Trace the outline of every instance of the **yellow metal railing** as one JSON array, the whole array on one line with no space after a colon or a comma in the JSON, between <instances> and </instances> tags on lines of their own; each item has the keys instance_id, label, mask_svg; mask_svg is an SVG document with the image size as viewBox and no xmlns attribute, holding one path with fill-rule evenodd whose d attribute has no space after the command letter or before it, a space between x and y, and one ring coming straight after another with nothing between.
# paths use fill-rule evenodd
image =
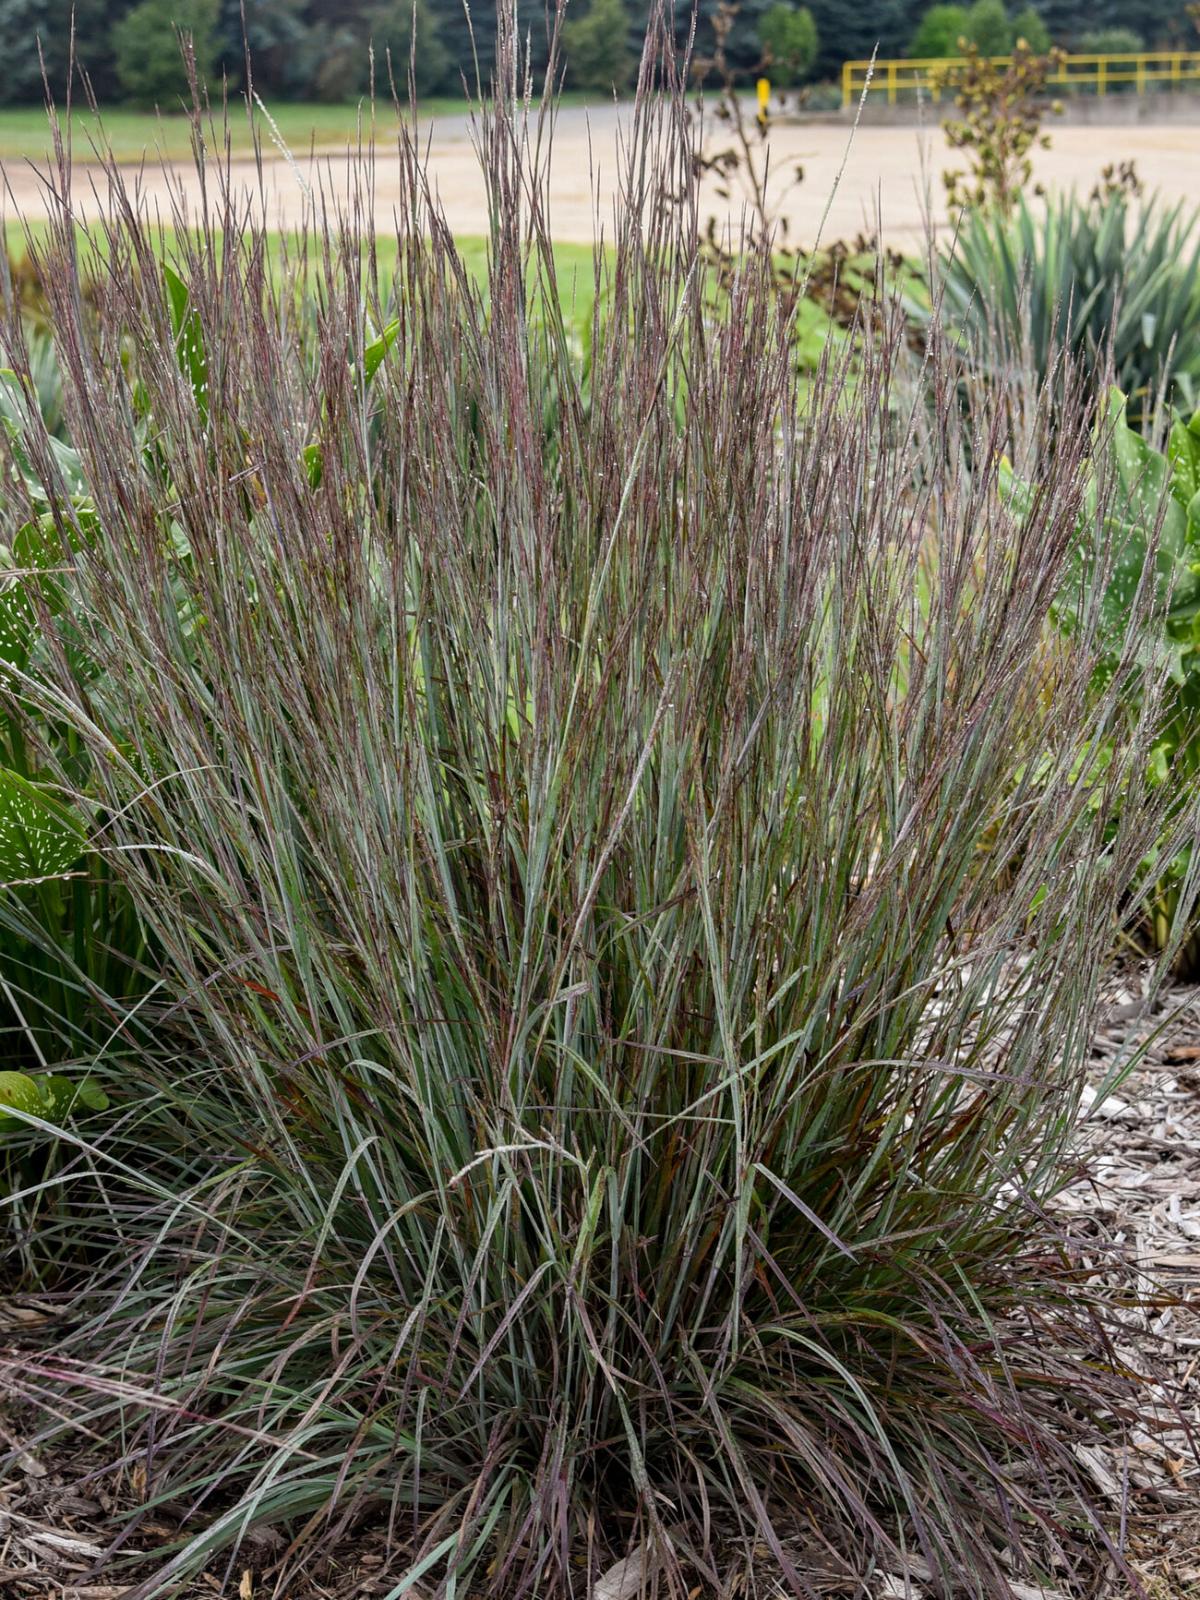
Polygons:
<instances>
[{"instance_id":1,"label":"yellow metal railing","mask_svg":"<svg viewBox=\"0 0 1200 1600\"><path fill-rule=\"evenodd\" d=\"M1189 83L1200 83L1200 50L1133 54L1068 54L1048 77L1047 84L1068 91L1077 88L1103 96L1118 85L1133 85L1139 95L1152 86L1180 87ZM889 104L895 104L901 94L914 95L918 92L937 100L940 93L930 74L935 69L941 72L964 64L963 59L900 58L871 61L847 61L842 68L842 98L844 107L856 103L863 93L885 95ZM1011 56L991 57L995 64L1005 66L1011 62Z\"/></svg>"}]
</instances>

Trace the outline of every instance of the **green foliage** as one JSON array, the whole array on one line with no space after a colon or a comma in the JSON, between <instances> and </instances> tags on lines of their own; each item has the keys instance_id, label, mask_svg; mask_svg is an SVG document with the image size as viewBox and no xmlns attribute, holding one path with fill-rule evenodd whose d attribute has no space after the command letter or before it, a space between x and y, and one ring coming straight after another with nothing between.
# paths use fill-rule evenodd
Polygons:
<instances>
[{"instance_id":1,"label":"green foliage","mask_svg":"<svg viewBox=\"0 0 1200 1600\"><path fill-rule=\"evenodd\" d=\"M811 12L802 6L780 3L772 6L760 19L759 30L768 76L785 86L801 82L808 76L817 54L819 40Z\"/></svg>"},{"instance_id":2,"label":"green foliage","mask_svg":"<svg viewBox=\"0 0 1200 1600\"><path fill-rule=\"evenodd\" d=\"M112 36L117 78L126 97L135 104L174 112L191 101L186 65L180 44L180 33L191 38L196 72L202 85L214 76L217 54L218 0L142 0L114 27Z\"/></svg>"},{"instance_id":3,"label":"green foliage","mask_svg":"<svg viewBox=\"0 0 1200 1600\"><path fill-rule=\"evenodd\" d=\"M960 54L960 41L966 34L967 11L964 6L956 4L941 4L933 6L923 14L920 24L908 47L908 55L917 59L936 59L956 57Z\"/></svg>"},{"instance_id":4,"label":"green foliage","mask_svg":"<svg viewBox=\"0 0 1200 1600\"><path fill-rule=\"evenodd\" d=\"M1013 18L1012 31L1014 41L1023 40L1034 54L1040 56L1046 55L1050 51L1052 42L1050 33L1039 12L1031 5L1027 5Z\"/></svg>"},{"instance_id":5,"label":"green foliage","mask_svg":"<svg viewBox=\"0 0 1200 1600\"><path fill-rule=\"evenodd\" d=\"M0 768L0 884L7 888L16 880L36 881L61 875L81 856L86 840L86 829L76 812L56 798L47 788L31 783L18 773Z\"/></svg>"},{"instance_id":6,"label":"green foliage","mask_svg":"<svg viewBox=\"0 0 1200 1600\"><path fill-rule=\"evenodd\" d=\"M1144 51L1146 47L1144 39L1133 29L1125 26L1109 26L1084 32L1078 36L1076 47L1079 52L1087 54L1135 54Z\"/></svg>"},{"instance_id":7,"label":"green foliage","mask_svg":"<svg viewBox=\"0 0 1200 1600\"><path fill-rule=\"evenodd\" d=\"M1084 373L1082 392L1093 394L1110 361L1115 383L1128 398L1135 426L1144 427L1153 419L1156 399L1191 408L1200 395L1200 216L1179 205L1166 209L1154 201L1138 206L1120 190L1095 200L1066 195L1039 207L1020 197L1010 218L978 211L965 214L954 248L941 261L947 316L968 336L982 371L1018 362L1039 385L1055 382L1055 357L1063 350Z\"/></svg>"},{"instance_id":8,"label":"green foliage","mask_svg":"<svg viewBox=\"0 0 1200 1600\"><path fill-rule=\"evenodd\" d=\"M76 58L86 69L98 93L112 92L110 29L126 7L101 0L0 0L0 105L42 100L47 83L56 100L61 101L67 93L72 34L74 28Z\"/></svg>"},{"instance_id":9,"label":"green foliage","mask_svg":"<svg viewBox=\"0 0 1200 1600\"><path fill-rule=\"evenodd\" d=\"M1155 610L1151 622L1159 636L1141 652L1141 673L1166 664L1175 690L1165 708L1170 722L1186 707L1200 709L1200 454L1200 416L1173 424L1166 453L1157 449L1128 423L1126 396L1114 388L1096 425L1094 462L1088 480L1073 564L1053 613L1060 626L1073 637L1085 624L1085 615L1098 602L1105 647L1101 671L1107 676L1119 673L1149 556L1154 555ZM1177 733L1171 743L1176 750L1187 740Z\"/></svg>"},{"instance_id":10,"label":"green foliage","mask_svg":"<svg viewBox=\"0 0 1200 1600\"><path fill-rule=\"evenodd\" d=\"M1013 29L1003 0L975 0L967 12L964 35L983 57L1006 55L1012 50L1014 38Z\"/></svg>"},{"instance_id":11,"label":"green foliage","mask_svg":"<svg viewBox=\"0 0 1200 1600\"><path fill-rule=\"evenodd\" d=\"M377 91L389 95L393 80L400 99L407 99L410 70L417 95L429 95L451 86L449 57L442 43L437 21L424 0L418 0L415 9L415 35L413 0L393 0L368 13L371 43L375 54ZM364 59L364 88L366 75Z\"/></svg>"},{"instance_id":12,"label":"green foliage","mask_svg":"<svg viewBox=\"0 0 1200 1600\"><path fill-rule=\"evenodd\" d=\"M17 1071L0 1071L0 1135L27 1127L25 1116L33 1116L49 1122L62 1122L78 1108L95 1111L105 1110L109 1103L107 1094L97 1085L87 1082L78 1083L62 1075L50 1074L31 1076Z\"/></svg>"},{"instance_id":13,"label":"green foliage","mask_svg":"<svg viewBox=\"0 0 1200 1600\"><path fill-rule=\"evenodd\" d=\"M1103 649L1096 670L1101 688L1117 680L1128 715L1134 718L1149 686L1168 680L1150 756L1150 777L1171 796L1166 815L1176 821L1191 810L1195 775L1200 768L1200 414L1173 424L1164 454L1128 424L1126 396L1114 388L1096 425L1093 455L1070 568L1052 614L1067 638L1074 638L1097 617ZM1191 880L1194 852L1189 825L1183 849L1157 848L1148 856L1145 931L1153 947L1174 949L1181 974L1193 978L1200 969L1200 922L1195 913L1196 886ZM1017 506L1029 506L1031 486L1012 482L1008 492ZM1135 652L1129 650L1131 626L1140 609L1144 617ZM1143 604L1146 589L1153 599L1149 609Z\"/></svg>"},{"instance_id":14,"label":"green foliage","mask_svg":"<svg viewBox=\"0 0 1200 1600\"><path fill-rule=\"evenodd\" d=\"M61 427L62 381L44 332L24 333L11 353L21 371L0 371L0 422L9 522L0 551L0 978L0 1059L40 1067L70 1061L110 1040L125 1001L144 987L140 963L146 947L136 915L103 856L87 849L94 814L85 794L89 765L77 741L54 713L31 708L23 690L44 673L48 654L55 653L82 693L96 689L94 665L80 649L70 620L75 564L96 534L95 513L82 490L82 469L75 450L46 429ZM55 476L53 492L38 475L49 468ZM40 405L47 388L53 403L48 412Z\"/></svg>"},{"instance_id":15,"label":"green foliage","mask_svg":"<svg viewBox=\"0 0 1200 1600\"><path fill-rule=\"evenodd\" d=\"M392 55L407 57L406 6L398 0L382 9L371 0L244 0L217 0L214 68L236 85L242 81L245 41L250 45L256 89L267 96L340 101L360 95L365 85L368 42L373 34L390 33L404 46ZM5 63L0 95L6 102L39 102L43 94L37 44L41 40L52 89L60 100L65 90L71 16L75 22L77 55L103 105L123 93L114 69L114 42L130 0L0 0L0 57ZM835 79L844 60L909 53L936 58L954 53L965 19L933 24L923 38L928 7L919 0L873 0L868 6L848 7L839 0L808 0L819 40L812 75ZM457 89L461 79L487 87L496 63L497 13L493 5L465 9L460 0L420 0L426 21L418 25L418 54L424 57L426 24L430 35L429 62L422 61L420 93ZM1155 47L1189 48L1196 36L1177 0L1131 0L1118 21ZM743 84L752 78L761 51L759 25L772 0L743 0L727 45L728 57ZM1053 38L1078 48L1097 22L1095 11L1080 0L1043 0L1038 9ZM545 69L549 48L545 6L538 0L517 0L517 25L535 77ZM180 96L169 23L157 30L154 43L168 87L155 86L152 97L172 105ZM625 43L635 59L650 17L650 7L630 8ZM699 0L697 44L702 53L711 49L711 25L719 0ZM1025 35L1036 50L1046 48L1027 11L1013 21L1013 35ZM689 35L691 7L674 7L674 41L681 50ZM161 16L182 16L192 0L181 0L181 6L166 4ZM956 13L957 6L934 6L933 13ZM438 44L446 52L444 69L438 61Z\"/></svg>"},{"instance_id":16,"label":"green foliage","mask_svg":"<svg viewBox=\"0 0 1200 1600\"><path fill-rule=\"evenodd\" d=\"M1051 48L1050 34L1039 12L1029 4L1010 21L1003 0L977 0L970 10L951 4L935 5L925 12L907 53L914 58L934 59L953 57L962 54L961 41L965 38L983 57L1008 54L1018 39L1023 39L1034 56L1045 55Z\"/></svg>"},{"instance_id":17,"label":"green foliage","mask_svg":"<svg viewBox=\"0 0 1200 1600\"><path fill-rule=\"evenodd\" d=\"M566 23L564 30L569 81L576 86L609 94L622 91L628 85L634 62L628 45L629 19L621 0L591 0L586 13Z\"/></svg>"}]
</instances>

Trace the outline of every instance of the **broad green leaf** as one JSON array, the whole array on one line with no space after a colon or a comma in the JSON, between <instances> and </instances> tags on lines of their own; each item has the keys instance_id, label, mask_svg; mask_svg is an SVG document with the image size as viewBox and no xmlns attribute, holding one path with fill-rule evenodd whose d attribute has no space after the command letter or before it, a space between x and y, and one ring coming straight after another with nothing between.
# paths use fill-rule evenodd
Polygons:
<instances>
[{"instance_id":1,"label":"broad green leaf","mask_svg":"<svg viewBox=\"0 0 1200 1600\"><path fill-rule=\"evenodd\" d=\"M310 487L314 489L319 487L323 478L323 453L321 445L316 442L305 447L302 453L302 461Z\"/></svg>"},{"instance_id":2,"label":"broad green leaf","mask_svg":"<svg viewBox=\"0 0 1200 1600\"><path fill-rule=\"evenodd\" d=\"M0 1071L0 1129L25 1126L21 1118L7 1115L4 1108L9 1107L31 1115L45 1117L47 1109L34 1079L23 1073L12 1071Z\"/></svg>"},{"instance_id":3,"label":"broad green leaf","mask_svg":"<svg viewBox=\"0 0 1200 1600\"><path fill-rule=\"evenodd\" d=\"M1177 500L1187 511L1189 523L1193 520L1192 506L1200 492L1200 412L1186 425L1181 421L1176 422L1172 428L1168 443L1168 457L1172 470L1172 490ZM1200 530L1200 516L1195 521Z\"/></svg>"},{"instance_id":4,"label":"broad green leaf","mask_svg":"<svg viewBox=\"0 0 1200 1600\"><path fill-rule=\"evenodd\" d=\"M57 876L67 871L79 857L86 844L86 828L78 815L42 787L7 769L0 769L0 883Z\"/></svg>"},{"instance_id":5,"label":"broad green leaf","mask_svg":"<svg viewBox=\"0 0 1200 1600\"><path fill-rule=\"evenodd\" d=\"M399 319L394 319L381 333L378 337L365 347L363 358L363 376L366 383L370 383L396 339L400 326Z\"/></svg>"},{"instance_id":6,"label":"broad green leaf","mask_svg":"<svg viewBox=\"0 0 1200 1600\"><path fill-rule=\"evenodd\" d=\"M109 1104L108 1096L99 1086L86 1081L78 1083L61 1074L51 1074L37 1079L52 1119L60 1122L78 1108L89 1110L104 1110Z\"/></svg>"},{"instance_id":7,"label":"broad green leaf","mask_svg":"<svg viewBox=\"0 0 1200 1600\"><path fill-rule=\"evenodd\" d=\"M186 315L190 296L187 286L175 271L168 265L164 263L162 268L164 281L167 291L173 331L177 339L181 333Z\"/></svg>"},{"instance_id":8,"label":"broad green leaf","mask_svg":"<svg viewBox=\"0 0 1200 1600\"><path fill-rule=\"evenodd\" d=\"M8 561L0 565L0 661L24 669L38 634L37 600L53 615L58 615L68 606L65 582L73 550L78 547L80 533L90 538L95 534L96 519L89 507L75 509L73 521L60 522L49 512L24 524L16 533ZM70 548L64 551L64 536Z\"/></svg>"},{"instance_id":9,"label":"broad green leaf","mask_svg":"<svg viewBox=\"0 0 1200 1600\"><path fill-rule=\"evenodd\" d=\"M49 497L41 473L34 468L29 458L24 442L26 430L29 425L27 412L23 405L24 389L19 375L10 368L0 368L0 423L9 437L13 458L25 482L31 498L44 505L49 504ZM85 485L82 465L76 451L59 439L51 437L44 441L60 473L67 492L73 498L83 494Z\"/></svg>"},{"instance_id":10,"label":"broad green leaf","mask_svg":"<svg viewBox=\"0 0 1200 1600\"><path fill-rule=\"evenodd\" d=\"M189 380L202 422L207 423L208 418L209 368L199 314L193 309L189 310L191 293L181 278L165 262L162 268L176 341L177 358L182 372Z\"/></svg>"},{"instance_id":11,"label":"broad green leaf","mask_svg":"<svg viewBox=\"0 0 1200 1600\"><path fill-rule=\"evenodd\" d=\"M2 1071L0 1075L0 1132L29 1126L22 1117L6 1114L5 1107L49 1121L61 1123L77 1109L99 1111L107 1108L110 1100L103 1089L87 1080L77 1083L61 1074L40 1075L36 1077L16 1071Z\"/></svg>"},{"instance_id":12,"label":"broad green leaf","mask_svg":"<svg viewBox=\"0 0 1200 1600\"><path fill-rule=\"evenodd\" d=\"M36 630L36 615L27 593L23 579L0 570L0 662L24 670Z\"/></svg>"}]
</instances>

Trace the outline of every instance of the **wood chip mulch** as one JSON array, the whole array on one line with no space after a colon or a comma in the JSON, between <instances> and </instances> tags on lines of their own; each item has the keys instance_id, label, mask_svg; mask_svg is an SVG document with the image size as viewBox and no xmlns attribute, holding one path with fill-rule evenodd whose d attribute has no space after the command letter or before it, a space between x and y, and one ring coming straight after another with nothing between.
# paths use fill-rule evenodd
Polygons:
<instances>
[{"instance_id":1,"label":"wood chip mulch","mask_svg":"<svg viewBox=\"0 0 1200 1600\"><path fill-rule=\"evenodd\" d=\"M1130 1433L1129 1448L1118 1453L1090 1449L1080 1463L1118 1517L1123 1506L1130 1510L1129 1562L1151 1600L1200 1600L1200 987L1171 989L1149 1002L1136 981L1113 998L1095 1038L1086 1104L1085 1145L1091 1156L1088 1176L1065 1191L1057 1204L1084 1259L1101 1266L1116 1255L1137 1273L1138 1304L1121 1314L1126 1335L1116 1354L1144 1380L1145 1426ZM1115 1073L1140 1054L1133 1070L1112 1093L1102 1093ZM1125 1597L1129 1588L1114 1581L1105 1592L1085 1600Z\"/></svg>"}]
</instances>

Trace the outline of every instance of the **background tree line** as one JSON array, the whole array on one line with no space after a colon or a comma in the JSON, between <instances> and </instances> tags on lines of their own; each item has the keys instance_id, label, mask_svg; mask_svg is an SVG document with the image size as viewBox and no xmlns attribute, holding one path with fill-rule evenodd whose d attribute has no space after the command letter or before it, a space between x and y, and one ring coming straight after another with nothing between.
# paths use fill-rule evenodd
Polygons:
<instances>
[{"instance_id":1,"label":"background tree line","mask_svg":"<svg viewBox=\"0 0 1200 1600\"><path fill-rule=\"evenodd\" d=\"M882 56L952 54L963 31L986 50L1004 49L1013 35L1043 27L1046 39L1069 48L1154 48L1190 43L1196 36L1182 0L1038 0L1037 10L1019 3L1007 10L1002 0L979 0L970 8L921 0L875 0L853 7L840 0L742 0L725 48L733 69L752 75L769 49L776 79L832 78L845 59L867 57L877 45ZM175 33L179 27L193 34L200 68L211 81L225 74L236 87L244 75L242 0L0 0L0 103L34 102L42 98L42 59L56 97L65 91L73 13L76 58L86 68L99 99L173 107L186 92ZM386 93L386 55L390 53L398 79L407 76L414 12L412 0L245 0L245 31L260 92L283 98L336 101L354 98L370 86L369 48L374 47L377 82ZM473 7L469 24L461 0L417 0L415 74L419 94L453 93L491 75L497 23L490 3ZM566 26L567 81L591 90L626 87L641 48L648 0L574 0ZM535 71L545 65L551 30L543 0L517 0L521 36L529 38ZM719 0L700 0L699 50L708 47ZM690 24L691 4L677 0L678 35L683 43Z\"/></svg>"}]
</instances>

